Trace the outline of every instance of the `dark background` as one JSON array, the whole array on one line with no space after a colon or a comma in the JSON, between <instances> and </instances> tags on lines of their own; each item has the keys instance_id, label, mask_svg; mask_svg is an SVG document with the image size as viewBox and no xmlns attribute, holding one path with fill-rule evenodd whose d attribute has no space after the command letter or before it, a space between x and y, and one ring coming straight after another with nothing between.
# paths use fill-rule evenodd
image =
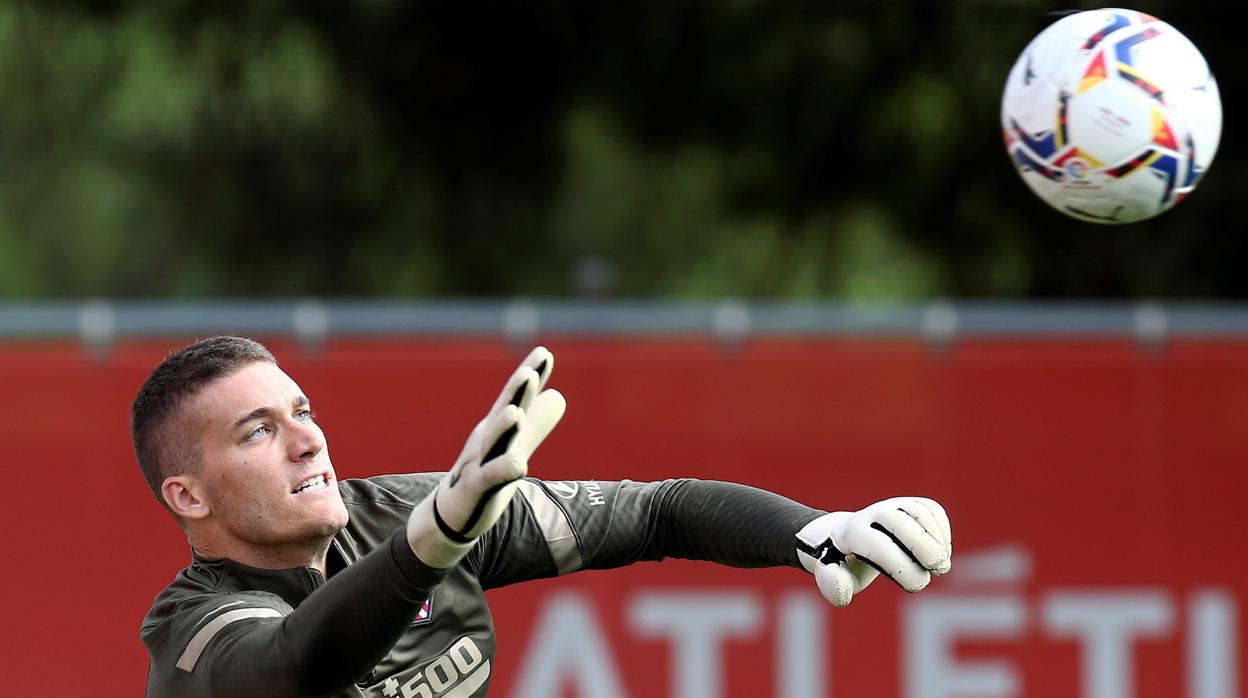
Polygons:
<instances>
[{"instance_id":1,"label":"dark background","mask_svg":"<svg viewBox=\"0 0 1248 698\"><path fill-rule=\"evenodd\" d=\"M1155 220L1111 228L1076 222L1048 209L1022 184L1003 151L998 114L1004 76L1027 42L1061 11L1094 5L1021 0L829 2L722 0L647 2L218 2L183 0L168 2L0 2L0 299L96 296L189 297L318 295L745 298L903 301L935 297L1240 299L1248 295L1240 176L1246 151L1236 129L1242 97L1242 31L1248 11L1244 3L1148 1L1133 5L1173 23L1201 48L1219 80L1226 124L1213 166L1192 198Z\"/></svg>"}]
</instances>

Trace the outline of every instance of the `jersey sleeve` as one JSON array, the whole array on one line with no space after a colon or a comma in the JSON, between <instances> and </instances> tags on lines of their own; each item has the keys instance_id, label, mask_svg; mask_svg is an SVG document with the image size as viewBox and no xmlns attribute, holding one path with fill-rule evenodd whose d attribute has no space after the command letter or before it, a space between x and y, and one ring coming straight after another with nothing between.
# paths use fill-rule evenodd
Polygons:
<instances>
[{"instance_id":1,"label":"jersey sleeve","mask_svg":"<svg viewBox=\"0 0 1248 698\"><path fill-rule=\"evenodd\" d=\"M187 698L215 698L329 696L339 693L367 674L394 644L445 572L426 567L415 557L400 530L386 544L340 572L294 610L273 593L246 593L210 596L201 603L187 602L169 621L154 649L149 695L175 695Z\"/></svg>"},{"instance_id":2,"label":"jersey sleeve","mask_svg":"<svg viewBox=\"0 0 1248 698\"><path fill-rule=\"evenodd\" d=\"M640 561L673 558L711 561L736 567L799 566L794 541L796 531L823 512L771 492L735 483L684 479L645 483L626 481L545 482L531 478L523 480L505 515L485 537L474 553L482 587L490 588L527 580L561 575L584 569L608 569Z\"/></svg>"}]
</instances>

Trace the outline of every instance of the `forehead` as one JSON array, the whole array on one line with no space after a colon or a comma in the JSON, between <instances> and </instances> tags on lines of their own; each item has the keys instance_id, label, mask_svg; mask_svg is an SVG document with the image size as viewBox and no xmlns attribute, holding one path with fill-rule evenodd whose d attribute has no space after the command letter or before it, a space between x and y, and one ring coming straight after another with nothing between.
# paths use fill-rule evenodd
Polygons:
<instances>
[{"instance_id":1,"label":"forehead","mask_svg":"<svg viewBox=\"0 0 1248 698\"><path fill-rule=\"evenodd\" d=\"M204 386L188 404L188 412L207 422L224 422L230 424L242 416L256 409L266 407L276 408L287 407L303 394L298 385L276 365L265 361L259 361L248 364L232 373L214 380Z\"/></svg>"}]
</instances>

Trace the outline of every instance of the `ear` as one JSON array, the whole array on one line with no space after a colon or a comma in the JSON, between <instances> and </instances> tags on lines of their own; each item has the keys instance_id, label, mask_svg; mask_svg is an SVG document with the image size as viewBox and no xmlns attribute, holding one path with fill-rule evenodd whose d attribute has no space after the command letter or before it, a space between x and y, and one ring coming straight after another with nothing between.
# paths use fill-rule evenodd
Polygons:
<instances>
[{"instance_id":1,"label":"ear","mask_svg":"<svg viewBox=\"0 0 1248 698\"><path fill-rule=\"evenodd\" d=\"M161 492L168 505L176 515L183 519L203 519L211 513L211 509L202 496L201 486L197 479L188 475L169 476L162 484Z\"/></svg>"}]
</instances>

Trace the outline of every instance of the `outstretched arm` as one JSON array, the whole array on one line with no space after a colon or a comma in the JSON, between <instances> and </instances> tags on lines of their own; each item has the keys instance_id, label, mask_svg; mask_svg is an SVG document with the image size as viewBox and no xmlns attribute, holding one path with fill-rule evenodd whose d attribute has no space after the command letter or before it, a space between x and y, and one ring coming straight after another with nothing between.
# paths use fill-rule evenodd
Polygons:
<instances>
[{"instance_id":1,"label":"outstretched arm","mask_svg":"<svg viewBox=\"0 0 1248 698\"><path fill-rule=\"evenodd\" d=\"M736 567L792 566L814 573L825 598L842 607L882 571L908 591L920 590L933 575L949 571L950 536L943 509L930 500L907 498L884 501L858 512L825 513L768 491L734 483L682 479L651 483L619 482L545 482L525 480L507 515L484 540L479 563L483 586L492 587L584 569L604 569L668 557L711 561ZM889 526L883 534L877 526Z\"/></svg>"},{"instance_id":2,"label":"outstretched arm","mask_svg":"<svg viewBox=\"0 0 1248 698\"><path fill-rule=\"evenodd\" d=\"M738 484L686 479L655 483L519 481L523 471L507 480L507 497L517 490L523 495L512 500L505 516L500 503L480 528L482 541L469 560L485 588L585 569L602 569L669 557L712 561L737 567L798 566L813 574L824 597L836 606L843 606L882 573L910 592L922 590L934 576L950 571L952 549L950 527L944 509L933 500L911 497L888 499L856 512L825 513L770 492ZM536 446L563 414L563 398L553 391L539 392L531 409L534 423L550 425L541 429L530 428ZM537 403L549 392L559 398L546 410ZM488 525L501 516L498 526Z\"/></svg>"}]
</instances>

